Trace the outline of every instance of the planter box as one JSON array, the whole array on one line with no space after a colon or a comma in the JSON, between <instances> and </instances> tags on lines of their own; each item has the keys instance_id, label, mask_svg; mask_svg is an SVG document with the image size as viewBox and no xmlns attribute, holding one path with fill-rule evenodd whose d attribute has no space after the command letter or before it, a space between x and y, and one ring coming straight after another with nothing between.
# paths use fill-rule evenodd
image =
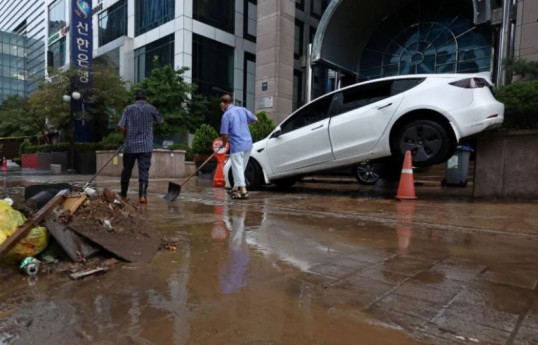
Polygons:
<instances>
[{"instance_id":1,"label":"planter box","mask_svg":"<svg viewBox=\"0 0 538 345\"><path fill-rule=\"evenodd\" d=\"M538 169L538 130L522 130L520 131L498 132L487 133L478 137L477 142L474 188L474 197L481 198L534 199L538 199L538 181L536 173Z\"/></svg>"},{"instance_id":2,"label":"planter box","mask_svg":"<svg viewBox=\"0 0 538 345\"><path fill-rule=\"evenodd\" d=\"M44 153L22 154L21 157L21 167L27 169L46 170L50 170L50 164L60 164L63 172L67 170L68 158L68 152L53 152L49 153Z\"/></svg>"},{"instance_id":3,"label":"planter box","mask_svg":"<svg viewBox=\"0 0 538 345\"><path fill-rule=\"evenodd\" d=\"M151 163L151 167L149 172L150 178L181 178L187 176L185 162L185 150L173 150L157 149L153 151ZM120 177L123 165L122 160L123 154L120 153L104 168L100 174L102 176L107 176ZM96 171L99 171L110 158L115 151L112 150L108 151L96 151ZM132 178L138 178L138 166L136 162L132 174Z\"/></svg>"}]
</instances>

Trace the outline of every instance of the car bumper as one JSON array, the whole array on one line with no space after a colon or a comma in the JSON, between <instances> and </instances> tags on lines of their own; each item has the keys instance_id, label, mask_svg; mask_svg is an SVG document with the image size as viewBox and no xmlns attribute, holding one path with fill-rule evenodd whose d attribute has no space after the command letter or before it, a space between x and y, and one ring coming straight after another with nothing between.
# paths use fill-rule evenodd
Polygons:
<instances>
[{"instance_id":1,"label":"car bumper","mask_svg":"<svg viewBox=\"0 0 538 345\"><path fill-rule=\"evenodd\" d=\"M474 104L459 111L452 111L455 121L455 126L457 130L458 139L473 135L481 132L487 130L501 126L504 120L504 104L497 102L484 104Z\"/></svg>"}]
</instances>

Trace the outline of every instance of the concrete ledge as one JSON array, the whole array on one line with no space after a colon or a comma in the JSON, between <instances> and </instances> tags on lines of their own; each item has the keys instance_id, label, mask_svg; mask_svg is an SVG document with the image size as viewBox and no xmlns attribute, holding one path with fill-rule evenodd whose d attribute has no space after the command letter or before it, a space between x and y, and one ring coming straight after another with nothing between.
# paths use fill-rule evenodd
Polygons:
<instances>
[{"instance_id":1,"label":"concrete ledge","mask_svg":"<svg viewBox=\"0 0 538 345\"><path fill-rule=\"evenodd\" d=\"M185 150L175 150L157 149L153 151L150 172L150 178L181 178L188 175L185 160ZM122 161L123 154L120 153L106 166L100 174L102 176L106 176L119 177L123 166ZM96 151L96 171L99 171L110 158L115 151L112 150L108 151ZM136 162L135 164L132 175L133 179L138 177L138 167Z\"/></svg>"},{"instance_id":2,"label":"concrete ledge","mask_svg":"<svg viewBox=\"0 0 538 345\"><path fill-rule=\"evenodd\" d=\"M494 132L482 135L477 138L474 197L481 198L522 199L529 200L538 199L538 179L536 178L538 169L538 130L520 130L522 131Z\"/></svg>"}]
</instances>

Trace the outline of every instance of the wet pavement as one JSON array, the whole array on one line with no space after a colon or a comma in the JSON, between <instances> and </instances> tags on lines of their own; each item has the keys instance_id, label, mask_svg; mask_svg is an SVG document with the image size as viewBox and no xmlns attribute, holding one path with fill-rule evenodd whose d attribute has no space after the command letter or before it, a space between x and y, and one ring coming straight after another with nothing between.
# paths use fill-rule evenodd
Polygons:
<instances>
[{"instance_id":1,"label":"wet pavement","mask_svg":"<svg viewBox=\"0 0 538 345\"><path fill-rule=\"evenodd\" d=\"M392 189L323 180L310 180L284 192L271 189L250 192L250 200L231 200L224 189L212 187L210 178L199 178L186 184L176 202L169 203L161 199L168 187L168 180L151 180L150 201L144 213L165 237L179 237L177 251L159 251L150 264L118 264L106 273L75 282L62 275L40 275L34 280L10 268L0 266L0 344L386 344L538 344L538 215L536 202L475 201L468 188L443 189L429 185L417 186L418 201L395 201ZM90 176L31 176L11 174L0 178L0 198L7 194L20 198L26 184L70 181L79 186L84 185ZM117 180L99 177L93 186L117 188Z\"/></svg>"}]
</instances>

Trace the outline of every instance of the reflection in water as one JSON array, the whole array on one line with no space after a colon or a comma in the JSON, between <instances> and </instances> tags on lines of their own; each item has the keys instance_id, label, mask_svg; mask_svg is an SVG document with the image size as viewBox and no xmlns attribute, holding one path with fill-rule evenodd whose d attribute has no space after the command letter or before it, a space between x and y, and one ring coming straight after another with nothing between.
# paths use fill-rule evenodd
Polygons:
<instances>
[{"instance_id":1,"label":"reflection in water","mask_svg":"<svg viewBox=\"0 0 538 345\"><path fill-rule=\"evenodd\" d=\"M245 209L233 211L231 216L231 220L222 218L223 206L216 206L215 211L218 215L211 232L211 237L214 241L225 242L228 238L228 251L227 255L219 264L219 281L220 291L225 294L230 294L246 286L246 271L250 258L248 245L245 236L245 218L247 213Z\"/></svg>"},{"instance_id":2,"label":"reflection in water","mask_svg":"<svg viewBox=\"0 0 538 345\"><path fill-rule=\"evenodd\" d=\"M398 238L398 247L400 252L404 254L407 253L409 247L411 242L412 230L412 226L414 217L415 209L415 202L411 200L407 200L396 203L397 216L397 223L396 230Z\"/></svg>"}]
</instances>

